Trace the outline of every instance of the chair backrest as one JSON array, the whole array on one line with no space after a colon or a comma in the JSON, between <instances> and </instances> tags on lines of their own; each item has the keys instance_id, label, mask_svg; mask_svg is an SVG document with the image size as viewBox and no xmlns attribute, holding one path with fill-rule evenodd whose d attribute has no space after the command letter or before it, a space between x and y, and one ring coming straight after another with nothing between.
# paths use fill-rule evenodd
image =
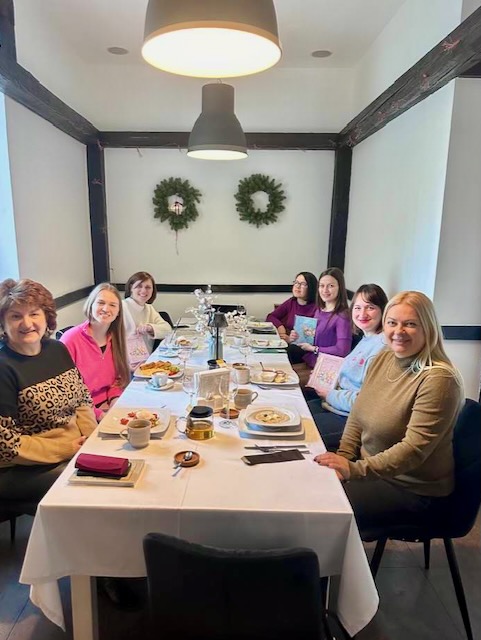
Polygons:
<instances>
[{"instance_id":1,"label":"chair backrest","mask_svg":"<svg viewBox=\"0 0 481 640\"><path fill-rule=\"evenodd\" d=\"M218 311L224 313L232 312L235 311L239 311L241 306L245 312L245 307L242 306L244 305L228 304L218 304L214 303L212 306Z\"/></svg>"},{"instance_id":2,"label":"chair backrest","mask_svg":"<svg viewBox=\"0 0 481 640\"><path fill-rule=\"evenodd\" d=\"M455 490L450 499L450 537L461 537L467 534L474 524L481 502L481 405L473 400L467 399L464 406L459 415L454 429L453 440L453 448L455 463Z\"/></svg>"},{"instance_id":3,"label":"chair backrest","mask_svg":"<svg viewBox=\"0 0 481 640\"><path fill-rule=\"evenodd\" d=\"M58 341L64 333L68 330L74 327L72 326L68 326L61 329L57 330L55 336Z\"/></svg>"},{"instance_id":4,"label":"chair backrest","mask_svg":"<svg viewBox=\"0 0 481 640\"><path fill-rule=\"evenodd\" d=\"M164 320L173 328L174 325L170 315L168 312L164 311L160 311L158 312L162 319Z\"/></svg>"},{"instance_id":5,"label":"chair backrest","mask_svg":"<svg viewBox=\"0 0 481 640\"><path fill-rule=\"evenodd\" d=\"M149 533L143 541L148 578L149 600L152 626L168 638L223 640L227 639L246 640L266 639L287 640L298 638L319 640L321 633L322 603L317 555L310 549L282 549L270 551L226 550L194 544L158 533Z\"/></svg>"}]
</instances>

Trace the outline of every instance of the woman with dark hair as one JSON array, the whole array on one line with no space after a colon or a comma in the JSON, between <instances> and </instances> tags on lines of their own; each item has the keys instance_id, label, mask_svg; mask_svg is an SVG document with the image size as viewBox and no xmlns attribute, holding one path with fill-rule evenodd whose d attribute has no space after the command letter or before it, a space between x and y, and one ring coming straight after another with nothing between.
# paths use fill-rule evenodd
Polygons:
<instances>
[{"instance_id":1,"label":"woman with dark hair","mask_svg":"<svg viewBox=\"0 0 481 640\"><path fill-rule=\"evenodd\" d=\"M298 346L305 352L300 364L295 364L294 368L299 375L300 383L303 387L307 381L311 371L315 365L319 352L344 357L350 352L352 340L351 325L348 310L347 295L343 272L335 267L327 269L320 274L317 295L317 309L314 316L317 320L316 330L313 344L299 342ZM299 335L293 330L290 336L291 340L297 340Z\"/></svg>"},{"instance_id":2,"label":"woman with dark hair","mask_svg":"<svg viewBox=\"0 0 481 640\"><path fill-rule=\"evenodd\" d=\"M96 422L89 393L66 348L58 342L48 338L56 326L56 311L52 295L42 284L27 279L19 280L8 279L0 283L0 499L5 500L25 500L35 502L40 500L95 428Z\"/></svg>"},{"instance_id":3,"label":"woman with dark hair","mask_svg":"<svg viewBox=\"0 0 481 640\"><path fill-rule=\"evenodd\" d=\"M453 427L464 401L463 380L444 350L442 334L431 300L421 292L407 291L398 294L387 303L383 318L383 327L387 348L379 353L371 364L361 390L348 418L337 454L329 452L316 456L316 462L335 470L339 478L346 481L345 489L354 511L361 537L369 530L387 523L395 526L431 521L439 500L452 493L454 486Z\"/></svg>"},{"instance_id":4,"label":"woman with dark hair","mask_svg":"<svg viewBox=\"0 0 481 640\"><path fill-rule=\"evenodd\" d=\"M323 401L319 398L308 401L309 408L327 449L337 450L348 415L358 395L369 366L373 359L385 346L382 330L382 315L388 301L385 293L382 288L375 284L362 284L354 295L351 307L351 317L356 330L362 333L363 337L357 345L345 358L341 367L336 388L330 391Z\"/></svg>"},{"instance_id":5,"label":"woman with dark hair","mask_svg":"<svg viewBox=\"0 0 481 640\"><path fill-rule=\"evenodd\" d=\"M293 329L296 315L308 317L313 317L316 310L316 302L317 280L313 273L307 272L301 272L297 274L292 287L292 296L267 315L266 320L272 322L276 327L280 337L287 342L291 342L290 333Z\"/></svg>"},{"instance_id":6,"label":"woman with dark hair","mask_svg":"<svg viewBox=\"0 0 481 640\"><path fill-rule=\"evenodd\" d=\"M148 354L152 352L155 339L162 339L171 331L171 327L159 314L152 305L157 295L154 278L148 272L140 271L133 274L128 280L125 286L125 298L122 302L125 332L128 341L133 336L142 336Z\"/></svg>"},{"instance_id":7,"label":"woman with dark hair","mask_svg":"<svg viewBox=\"0 0 481 640\"><path fill-rule=\"evenodd\" d=\"M94 403L97 420L101 420L104 414L115 402L130 381L130 372L128 364L120 294L114 286L108 283L103 283L94 288L87 299L83 310L87 320L65 332L60 339L66 346L79 370L91 394Z\"/></svg>"}]
</instances>

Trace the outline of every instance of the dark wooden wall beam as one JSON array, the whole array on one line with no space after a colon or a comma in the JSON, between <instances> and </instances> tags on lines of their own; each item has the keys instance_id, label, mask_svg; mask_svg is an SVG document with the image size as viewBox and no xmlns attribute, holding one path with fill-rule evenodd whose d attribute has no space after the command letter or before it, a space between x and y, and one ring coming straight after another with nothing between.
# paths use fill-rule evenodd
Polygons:
<instances>
[{"instance_id":1,"label":"dark wooden wall beam","mask_svg":"<svg viewBox=\"0 0 481 640\"><path fill-rule=\"evenodd\" d=\"M332 133L246 133L247 146L251 149L290 150L333 150L337 148L338 134ZM100 144L104 147L129 148L187 148L190 132L157 132L101 131L99 135Z\"/></svg>"},{"instance_id":2,"label":"dark wooden wall beam","mask_svg":"<svg viewBox=\"0 0 481 640\"><path fill-rule=\"evenodd\" d=\"M103 149L97 144L89 144L87 147L87 165L89 196L91 237L94 277L95 284L106 281L110 281L110 269L106 201L104 155Z\"/></svg>"},{"instance_id":3,"label":"dark wooden wall beam","mask_svg":"<svg viewBox=\"0 0 481 640\"><path fill-rule=\"evenodd\" d=\"M481 60L481 7L476 10L445 38L432 49L348 124L340 133L342 145L355 146L416 104L447 84L452 79L461 75Z\"/></svg>"},{"instance_id":4,"label":"dark wooden wall beam","mask_svg":"<svg viewBox=\"0 0 481 640\"><path fill-rule=\"evenodd\" d=\"M16 47L15 38L14 15L14 11L13 0L0 0L0 56L16 61Z\"/></svg>"},{"instance_id":5,"label":"dark wooden wall beam","mask_svg":"<svg viewBox=\"0 0 481 640\"><path fill-rule=\"evenodd\" d=\"M14 60L0 53L0 89L3 93L49 122L62 131L77 140L85 144L95 142L98 138L98 131L91 123L38 82L36 78L22 67Z\"/></svg>"},{"instance_id":6,"label":"dark wooden wall beam","mask_svg":"<svg viewBox=\"0 0 481 640\"><path fill-rule=\"evenodd\" d=\"M460 75L460 77L465 78L481 78L481 62L479 62Z\"/></svg>"},{"instance_id":7,"label":"dark wooden wall beam","mask_svg":"<svg viewBox=\"0 0 481 640\"><path fill-rule=\"evenodd\" d=\"M335 160L330 229L328 253L328 267L337 267L344 270L349 204L350 185L351 179L352 149L348 147L344 147L336 150L335 155Z\"/></svg>"}]
</instances>

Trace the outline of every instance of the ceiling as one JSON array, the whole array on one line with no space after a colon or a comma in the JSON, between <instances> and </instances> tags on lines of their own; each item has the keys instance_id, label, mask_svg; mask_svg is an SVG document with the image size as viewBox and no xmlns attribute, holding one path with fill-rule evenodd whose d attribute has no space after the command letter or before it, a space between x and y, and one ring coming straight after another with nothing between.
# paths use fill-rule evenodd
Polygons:
<instances>
[{"instance_id":1,"label":"ceiling","mask_svg":"<svg viewBox=\"0 0 481 640\"><path fill-rule=\"evenodd\" d=\"M280 66L290 68L350 67L355 64L404 2L404 0L275 0L279 29L283 50ZM36 20L41 19L48 21L69 48L86 63L118 64L133 63L143 64L140 53L147 0L40 0L17 0L16 4L23 12L31 10ZM123 47L130 51L127 56L116 56L108 53L107 48L112 46ZM310 56L313 50L327 50L334 52L330 58L317 59ZM37 12L41 4L41 15Z\"/></svg>"}]
</instances>

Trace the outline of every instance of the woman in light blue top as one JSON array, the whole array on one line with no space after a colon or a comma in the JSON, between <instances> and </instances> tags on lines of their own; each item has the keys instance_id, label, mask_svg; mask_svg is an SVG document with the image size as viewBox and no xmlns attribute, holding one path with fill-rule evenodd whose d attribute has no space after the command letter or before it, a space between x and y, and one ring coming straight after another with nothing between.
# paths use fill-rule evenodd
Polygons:
<instances>
[{"instance_id":1,"label":"woman in light blue top","mask_svg":"<svg viewBox=\"0 0 481 640\"><path fill-rule=\"evenodd\" d=\"M319 398L309 401L309 407L325 444L328 449L337 449L347 417L357 397L369 366L372 360L385 345L382 332L382 315L387 302L387 297L382 288L374 284L363 284L355 293L351 307L352 320L358 331L362 332L363 337L351 353L346 356L340 370L337 387L329 392L324 402Z\"/></svg>"}]
</instances>

